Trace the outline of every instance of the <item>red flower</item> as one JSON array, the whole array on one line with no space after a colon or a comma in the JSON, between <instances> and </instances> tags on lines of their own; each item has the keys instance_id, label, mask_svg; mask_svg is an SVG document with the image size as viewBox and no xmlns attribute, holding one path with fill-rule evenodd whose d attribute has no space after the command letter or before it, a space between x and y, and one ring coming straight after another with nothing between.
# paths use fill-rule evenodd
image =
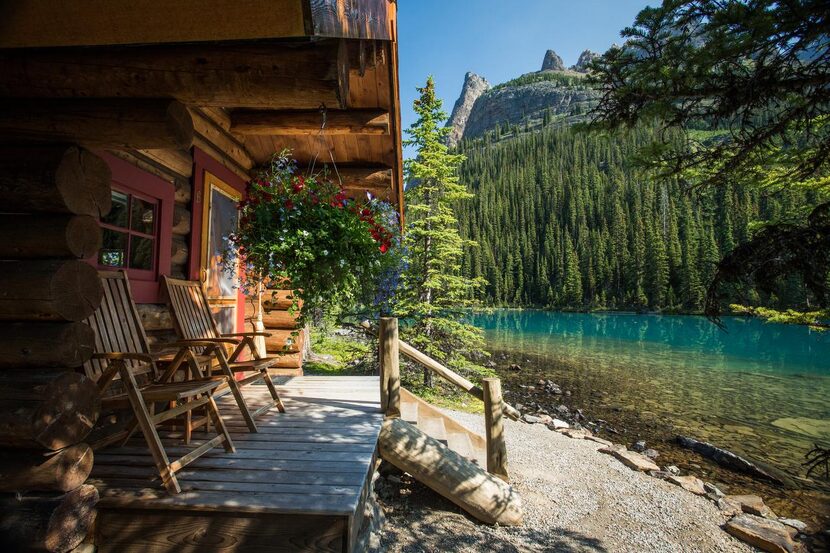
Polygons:
<instances>
[{"instance_id":1,"label":"red flower","mask_svg":"<svg viewBox=\"0 0 830 553\"><path fill-rule=\"evenodd\" d=\"M303 176L299 176L297 180L293 185L293 192L298 193L302 191L305 185L305 181Z\"/></svg>"},{"instance_id":2,"label":"red flower","mask_svg":"<svg viewBox=\"0 0 830 553\"><path fill-rule=\"evenodd\" d=\"M290 210L294 209L294 204L291 199L287 199L284 205L286 209Z\"/></svg>"},{"instance_id":3,"label":"red flower","mask_svg":"<svg viewBox=\"0 0 830 553\"><path fill-rule=\"evenodd\" d=\"M370 209L366 208L365 208L361 211L361 215L365 217L367 217L371 216L372 213Z\"/></svg>"},{"instance_id":4,"label":"red flower","mask_svg":"<svg viewBox=\"0 0 830 553\"><path fill-rule=\"evenodd\" d=\"M384 243L379 246L379 251L380 249L381 253L385 253L388 251L389 247L390 246L386 243Z\"/></svg>"},{"instance_id":5,"label":"red flower","mask_svg":"<svg viewBox=\"0 0 830 553\"><path fill-rule=\"evenodd\" d=\"M318 205L319 203L319 199L316 194L312 194L311 200L313 205Z\"/></svg>"}]
</instances>

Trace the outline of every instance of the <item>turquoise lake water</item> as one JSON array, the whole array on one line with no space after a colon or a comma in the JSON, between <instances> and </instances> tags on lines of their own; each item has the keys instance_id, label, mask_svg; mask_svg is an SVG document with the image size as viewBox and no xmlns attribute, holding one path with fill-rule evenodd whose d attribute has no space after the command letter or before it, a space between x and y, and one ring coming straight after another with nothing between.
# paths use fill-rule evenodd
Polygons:
<instances>
[{"instance_id":1,"label":"turquoise lake water","mask_svg":"<svg viewBox=\"0 0 830 553\"><path fill-rule=\"evenodd\" d=\"M496 310L489 314L474 314L474 323L485 329L489 349L534 355L552 376L559 375L604 390L617 405L671 424L676 430L767 461L797 475L803 455L816 442L830 446L830 332L816 332L805 327L770 324L755 319L724 317L725 332L703 317L646 315L619 313L563 313L535 310Z\"/></svg>"}]
</instances>

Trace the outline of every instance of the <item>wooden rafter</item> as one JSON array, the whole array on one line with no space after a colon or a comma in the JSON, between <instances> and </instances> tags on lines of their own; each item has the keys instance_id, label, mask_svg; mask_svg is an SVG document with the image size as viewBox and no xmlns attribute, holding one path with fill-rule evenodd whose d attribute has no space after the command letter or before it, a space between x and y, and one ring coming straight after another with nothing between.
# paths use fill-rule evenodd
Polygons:
<instances>
[{"instance_id":1,"label":"wooden rafter","mask_svg":"<svg viewBox=\"0 0 830 553\"><path fill-rule=\"evenodd\" d=\"M321 105L345 107L348 96L348 47L343 40L326 40L313 43L164 45L160 46L0 50L0 97L69 98L85 97L100 98L114 97L147 98L172 97L188 105L280 109L311 109Z\"/></svg>"},{"instance_id":2,"label":"wooden rafter","mask_svg":"<svg viewBox=\"0 0 830 553\"><path fill-rule=\"evenodd\" d=\"M264 110L237 110L231 114L230 132L245 135L308 135L320 133L323 119L320 110L294 110L286 111ZM350 135L354 134L377 135L389 135L389 114L386 110L370 109L355 109L343 111L327 111L325 115L325 124L321 131L327 135Z\"/></svg>"}]
</instances>

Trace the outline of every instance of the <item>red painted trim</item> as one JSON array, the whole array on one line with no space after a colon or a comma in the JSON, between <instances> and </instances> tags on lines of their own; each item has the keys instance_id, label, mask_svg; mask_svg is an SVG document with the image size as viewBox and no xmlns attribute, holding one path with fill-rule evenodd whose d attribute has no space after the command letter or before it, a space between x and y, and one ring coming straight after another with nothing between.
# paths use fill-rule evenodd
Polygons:
<instances>
[{"instance_id":1,"label":"red painted trim","mask_svg":"<svg viewBox=\"0 0 830 553\"><path fill-rule=\"evenodd\" d=\"M173 184L164 180L104 151L94 152L105 160L111 169L114 188L156 200L159 206L158 213L156 244L157 250L154 271L127 270L134 298L137 303L160 303L159 288L161 275L169 275L171 270L171 258L173 215L175 199L175 189ZM97 266L97 260L92 258L91 263Z\"/></svg>"},{"instance_id":2,"label":"red painted trim","mask_svg":"<svg viewBox=\"0 0 830 553\"><path fill-rule=\"evenodd\" d=\"M244 199L246 182L236 174L195 146L193 150L194 167L193 178L191 234L189 276L190 280L200 280L202 241L202 220L204 205L205 175L206 171L212 174L241 193ZM239 291L237 301L237 332L244 332L244 295Z\"/></svg>"}]
</instances>

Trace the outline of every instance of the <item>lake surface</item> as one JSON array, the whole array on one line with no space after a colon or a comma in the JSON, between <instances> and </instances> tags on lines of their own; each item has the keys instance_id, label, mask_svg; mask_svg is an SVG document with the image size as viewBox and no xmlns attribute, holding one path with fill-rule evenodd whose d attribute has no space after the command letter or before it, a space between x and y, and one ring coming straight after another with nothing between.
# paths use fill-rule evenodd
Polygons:
<instances>
[{"instance_id":1,"label":"lake surface","mask_svg":"<svg viewBox=\"0 0 830 553\"><path fill-rule=\"evenodd\" d=\"M619 313L590 314L508 309L473 316L475 324L485 329L489 349L533 356L548 374L603 390L603 401L672 426L674 431L705 440L774 465L792 474L803 475L803 455L817 443L830 446L830 332L818 332L799 326L768 324L756 319L724 317L725 332L703 317L646 315Z\"/></svg>"}]
</instances>

